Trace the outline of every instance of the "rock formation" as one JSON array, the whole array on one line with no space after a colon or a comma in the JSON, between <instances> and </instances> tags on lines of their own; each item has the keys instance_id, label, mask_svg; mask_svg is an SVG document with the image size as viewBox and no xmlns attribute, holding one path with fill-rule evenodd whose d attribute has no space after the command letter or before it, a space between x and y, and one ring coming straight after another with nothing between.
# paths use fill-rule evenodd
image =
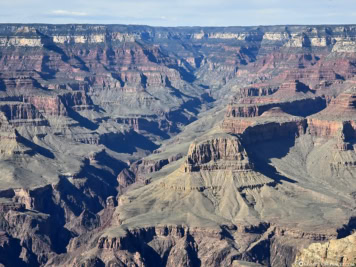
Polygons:
<instances>
[{"instance_id":1,"label":"rock formation","mask_svg":"<svg viewBox=\"0 0 356 267\"><path fill-rule=\"evenodd\" d=\"M190 27L173 28L117 25L88 25L2 24L0 31L0 264L8 266L291 266L303 261L312 264L355 264L353 233L355 229L356 123L356 29L354 25L322 26Z\"/></svg>"},{"instance_id":2,"label":"rock formation","mask_svg":"<svg viewBox=\"0 0 356 267\"><path fill-rule=\"evenodd\" d=\"M355 234L346 237L341 239L335 240L331 240L325 243L314 243L310 245L306 248L299 252L293 265L294 266L315 266L340 265L345 266L350 265L354 265L356 260L356 255Z\"/></svg>"}]
</instances>

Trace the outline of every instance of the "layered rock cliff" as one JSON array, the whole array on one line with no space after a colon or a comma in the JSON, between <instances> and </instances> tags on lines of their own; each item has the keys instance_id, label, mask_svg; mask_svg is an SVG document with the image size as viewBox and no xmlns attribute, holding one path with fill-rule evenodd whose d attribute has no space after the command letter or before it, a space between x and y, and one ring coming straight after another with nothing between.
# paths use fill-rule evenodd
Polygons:
<instances>
[{"instance_id":1,"label":"layered rock cliff","mask_svg":"<svg viewBox=\"0 0 356 267\"><path fill-rule=\"evenodd\" d=\"M352 238L338 239L352 233L355 227L351 219L355 214L355 146L356 26L350 25L223 27L184 27L174 28L116 25L86 25L2 24L0 31L0 263L6 266L222 266L290 266L302 260L314 264L321 258L327 263L354 264Z\"/></svg>"}]
</instances>

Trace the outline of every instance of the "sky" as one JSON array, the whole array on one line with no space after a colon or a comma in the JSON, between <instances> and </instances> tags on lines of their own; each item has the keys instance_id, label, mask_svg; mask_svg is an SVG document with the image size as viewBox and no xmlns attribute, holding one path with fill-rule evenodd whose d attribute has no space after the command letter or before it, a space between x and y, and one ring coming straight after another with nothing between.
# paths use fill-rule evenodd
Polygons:
<instances>
[{"instance_id":1,"label":"sky","mask_svg":"<svg viewBox=\"0 0 356 267\"><path fill-rule=\"evenodd\" d=\"M0 0L0 23L41 23L64 24L70 23L101 24L133 24L157 26L241 26L264 25L309 24L356 24L356 0L232 0L141 0Z\"/></svg>"}]
</instances>

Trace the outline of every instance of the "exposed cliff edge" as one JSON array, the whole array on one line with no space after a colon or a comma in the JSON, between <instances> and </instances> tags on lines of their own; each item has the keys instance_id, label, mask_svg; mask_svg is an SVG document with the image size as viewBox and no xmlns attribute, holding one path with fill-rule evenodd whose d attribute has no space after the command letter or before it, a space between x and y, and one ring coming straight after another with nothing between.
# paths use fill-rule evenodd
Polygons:
<instances>
[{"instance_id":1,"label":"exposed cliff edge","mask_svg":"<svg viewBox=\"0 0 356 267\"><path fill-rule=\"evenodd\" d=\"M222 27L183 27L175 28L123 25L83 25L1 24L0 33L0 265L13 266L284 266L323 259L328 263L355 263L353 235L355 210L356 130L355 88L356 84L356 25Z\"/></svg>"},{"instance_id":2,"label":"exposed cliff edge","mask_svg":"<svg viewBox=\"0 0 356 267\"><path fill-rule=\"evenodd\" d=\"M295 262L292 266L321 266L340 265L345 266L349 265L351 266L355 264L356 260L356 245L355 234L346 237L341 239L335 240L331 240L325 243L314 243L309 246L298 253Z\"/></svg>"}]
</instances>

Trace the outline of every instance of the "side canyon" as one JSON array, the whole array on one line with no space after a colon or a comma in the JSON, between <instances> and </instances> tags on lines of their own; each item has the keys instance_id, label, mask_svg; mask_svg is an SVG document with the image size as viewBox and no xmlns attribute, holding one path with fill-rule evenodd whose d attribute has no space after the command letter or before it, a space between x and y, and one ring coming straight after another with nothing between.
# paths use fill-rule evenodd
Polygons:
<instances>
[{"instance_id":1,"label":"side canyon","mask_svg":"<svg viewBox=\"0 0 356 267\"><path fill-rule=\"evenodd\" d=\"M0 24L0 265L11 266L275 266L328 266L340 264L354 266L356 262L356 127L356 25L228 27L161 27L114 25L82 25Z\"/></svg>"}]
</instances>

